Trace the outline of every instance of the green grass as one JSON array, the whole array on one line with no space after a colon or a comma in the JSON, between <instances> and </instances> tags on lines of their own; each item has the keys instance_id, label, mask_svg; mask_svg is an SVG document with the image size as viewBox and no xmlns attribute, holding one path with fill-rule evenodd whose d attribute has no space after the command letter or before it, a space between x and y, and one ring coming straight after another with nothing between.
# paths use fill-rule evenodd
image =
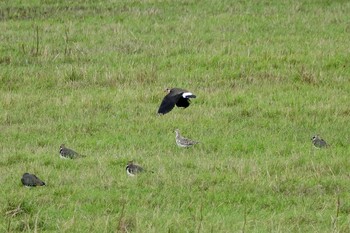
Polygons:
<instances>
[{"instance_id":1,"label":"green grass","mask_svg":"<svg viewBox=\"0 0 350 233\"><path fill-rule=\"evenodd\" d=\"M47 1L1 1L0 6L0 179L2 186L0 193L0 232L271 232L350 232L349 137L350 91L349 2L323 0L301 1L216 1L212 0L146 1ZM155 114L167 87L187 88L198 96L186 110L176 108L170 113L160 117ZM24 172L34 173L47 183L46 187L28 189L21 186L20 179ZM183 135L202 142L190 149L177 148L174 128L179 128ZM88 157L75 160L61 160L57 151L62 143ZM132 159L149 171L134 178L126 177L125 164ZM320 134L331 146L323 151L312 148L311 137Z\"/></svg>"}]
</instances>

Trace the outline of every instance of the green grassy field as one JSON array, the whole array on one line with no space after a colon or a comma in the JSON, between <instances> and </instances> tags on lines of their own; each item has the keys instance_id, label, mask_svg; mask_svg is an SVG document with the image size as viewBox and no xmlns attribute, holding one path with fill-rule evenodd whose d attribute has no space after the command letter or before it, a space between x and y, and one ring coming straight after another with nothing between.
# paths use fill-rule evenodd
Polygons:
<instances>
[{"instance_id":1,"label":"green grassy field","mask_svg":"<svg viewBox=\"0 0 350 233\"><path fill-rule=\"evenodd\" d=\"M349 161L350 71L350 2L325 0L298 1L288 0L217 1L213 0L143 1L19 1L0 1L0 179L2 186L0 193L0 232L279 232L350 232L350 165ZM156 115L166 87L181 87L191 91L198 96L186 110L177 108L163 116ZM34 173L46 182L47 186L29 189L22 187L20 180L24 172ZM190 149L177 148L174 128L179 128L183 135L202 142ZM87 156L77 160L61 160L58 151L61 143ZM149 170L136 177L128 177L124 169L129 159ZM317 133L331 145L326 149L314 149L310 138Z\"/></svg>"}]
</instances>

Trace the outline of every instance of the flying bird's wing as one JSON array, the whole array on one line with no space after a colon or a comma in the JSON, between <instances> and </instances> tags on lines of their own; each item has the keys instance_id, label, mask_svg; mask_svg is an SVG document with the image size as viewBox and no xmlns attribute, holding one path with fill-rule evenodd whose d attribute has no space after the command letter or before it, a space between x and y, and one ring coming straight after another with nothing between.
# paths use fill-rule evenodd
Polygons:
<instances>
[{"instance_id":1,"label":"flying bird's wing","mask_svg":"<svg viewBox=\"0 0 350 233\"><path fill-rule=\"evenodd\" d=\"M190 99L185 98L181 97L180 97L176 104L177 107L182 107L187 108L190 104Z\"/></svg>"},{"instance_id":2,"label":"flying bird's wing","mask_svg":"<svg viewBox=\"0 0 350 233\"><path fill-rule=\"evenodd\" d=\"M165 114L171 111L174 107L174 106L187 108L190 104L190 102L189 98L196 98L196 96L184 89L178 88L172 88L171 90L167 89L169 92L164 98L159 108L158 113L159 114Z\"/></svg>"},{"instance_id":3,"label":"flying bird's wing","mask_svg":"<svg viewBox=\"0 0 350 233\"><path fill-rule=\"evenodd\" d=\"M182 95L171 95L171 93L170 93L164 97L158 110L158 114L165 114L169 112L173 109L175 105L178 101L181 96Z\"/></svg>"},{"instance_id":4,"label":"flying bird's wing","mask_svg":"<svg viewBox=\"0 0 350 233\"><path fill-rule=\"evenodd\" d=\"M177 107L182 107L187 108L190 104L191 103L190 98L196 98L196 96L190 92L189 92L185 90L179 90L179 95L180 95L178 100L176 104Z\"/></svg>"}]
</instances>

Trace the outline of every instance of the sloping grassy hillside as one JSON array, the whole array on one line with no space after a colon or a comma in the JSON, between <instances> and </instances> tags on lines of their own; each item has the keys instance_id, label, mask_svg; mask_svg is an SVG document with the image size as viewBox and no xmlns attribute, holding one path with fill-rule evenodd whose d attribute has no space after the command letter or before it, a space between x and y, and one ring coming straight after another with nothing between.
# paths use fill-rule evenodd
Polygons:
<instances>
[{"instance_id":1,"label":"sloping grassy hillside","mask_svg":"<svg viewBox=\"0 0 350 233\"><path fill-rule=\"evenodd\" d=\"M0 193L0 232L273 232L350 232L349 133L350 94L350 2L321 0L303 1L216 1L212 0L146 1L4 1L0 2L0 177L2 187ZM198 96L186 110L177 108L162 117L156 114L166 87L186 88ZM22 187L20 180L24 172L33 173L45 181L48 186L29 189ZM202 142L189 149L178 148L175 143L175 128L185 136ZM62 143L87 157L74 160L61 160L58 151ZM149 170L136 177L128 177L124 169L129 159ZM331 145L326 149L315 149L310 138L317 133Z\"/></svg>"}]
</instances>

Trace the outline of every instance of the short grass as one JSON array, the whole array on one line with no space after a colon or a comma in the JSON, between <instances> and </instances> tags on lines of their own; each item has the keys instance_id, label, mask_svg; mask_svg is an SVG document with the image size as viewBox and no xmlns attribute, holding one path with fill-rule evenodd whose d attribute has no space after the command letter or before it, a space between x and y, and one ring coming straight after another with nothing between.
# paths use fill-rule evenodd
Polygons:
<instances>
[{"instance_id":1,"label":"short grass","mask_svg":"<svg viewBox=\"0 0 350 233\"><path fill-rule=\"evenodd\" d=\"M0 179L2 186L0 193L0 232L283 232L350 232L349 148L350 82L350 3L346 1L315 0L233 1L197 0L157 1L57 1L1 1L0 6ZM184 87L199 96L188 109L176 109L161 118L155 114L167 87ZM29 189L21 187L20 178L24 172L35 173L47 183L46 187ZM179 128L185 136L202 142L191 149L178 148L175 143L174 128ZM61 142L88 157L75 160L61 160L57 151ZM134 178L127 177L125 167L128 160L133 160L149 171ZM315 134L321 135L331 146L324 150L313 149L310 138Z\"/></svg>"}]
</instances>

